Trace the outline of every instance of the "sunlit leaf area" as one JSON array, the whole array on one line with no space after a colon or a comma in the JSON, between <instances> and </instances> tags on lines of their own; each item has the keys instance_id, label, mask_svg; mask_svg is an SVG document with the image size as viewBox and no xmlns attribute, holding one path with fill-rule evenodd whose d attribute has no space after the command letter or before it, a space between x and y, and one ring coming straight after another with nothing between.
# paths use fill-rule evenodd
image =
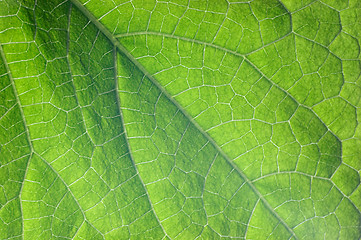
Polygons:
<instances>
[{"instance_id":1,"label":"sunlit leaf area","mask_svg":"<svg viewBox=\"0 0 361 240\"><path fill-rule=\"evenodd\" d=\"M281 239L335 239L356 240L361 238L361 189L360 185L361 163L361 65L360 61L361 21L361 0L39 0L0 0L0 239L12 240L65 239L185 239Z\"/></svg>"}]
</instances>

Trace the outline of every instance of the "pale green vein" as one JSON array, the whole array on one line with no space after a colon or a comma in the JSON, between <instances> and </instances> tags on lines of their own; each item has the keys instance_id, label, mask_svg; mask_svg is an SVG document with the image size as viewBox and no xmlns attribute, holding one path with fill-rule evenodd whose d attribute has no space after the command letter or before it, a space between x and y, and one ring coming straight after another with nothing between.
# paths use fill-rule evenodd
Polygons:
<instances>
[{"instance_id":1,"label":"pale green vein","mask_svg":"<svg viewBox=\"0 0 361 240\"><path fill-rule=\"evenodd\" d=\"M66 57L67 65L69 72L69 73L71 80L72 89L74 92L74 96L76 103L79 107L81 115L81 116L84 126L85 131L87 135L93 144L94 146L95 144L92 138L87 129L82 106L80 105L76 88L74 84L73 74L71 69L69 56L70 42L70 31L71 19L72 7L71 3L69 7L68 18L67 34L66 47Z\"/></svg>"},{"instance_id":2,"label":"pale green vein","mask_svg":"<svg viewBox=\"0 0 361 240\"><path fill-rule=\"evenodd\" d=\"M30 137L29 129L28 129L24 113L22 107L17 91L14 80L13 78L9 67L1 44L0 45L0 51L1 57L3 61L7 72L15 95L16 101L19 106L20 112L23 122L24 128L29 146L31 152L35 152L34 151Z\"/></svg>"},{"instance_id":3,"label":"pale green vein","mask_svg":"<svg viewBox=\"0 0 361 240\"><path fill-rule=\"evenodd\" d=\"M79 203L73 193L69 187L66 183L65 181L60 175L53 167L49 162L44 159L41 155L35 152L34 154L40 158L54 173L61 181L64 185L67 190L74 200L83 216L83 221L81 225L82 225L84 221L88 222L97 232L103 236L103 235L96 227L92 225L90 221L88 221L84 211ZM75 235L74 236L75 238Z\"/></svg>"},{"instance_id":4,"label":"pale green vein","mask_svg":"<svg viewBox=\"0 0 361 240\"><path fill-rule=\"evenodd\" d=\"M91 226L91 223L87 220L84 212L70 189L66 184L64 180L61 177L50 164L37 153L35 151L33 147L28 127L27 128L26 119L24 113L22 109L20 100L18 96L16 87L9 67L7 63L3 49L1 43L0 45L0 53L2 58L4 62L5 67L9 75L9 79L10 79L13 90L14 91L17 103L19 106L20 111L23 122L27 140L29 144L29 147L31 151L27 164L25 171L24 180L25 180L31 159L34 154L36 155L51 169L63 183L71 195L78 206L84 218L84 221L87 221ZM23 217L21 195L24 184L22 184L19 197L20 199L20 207L22 219ZM22 224L22 237L24 240L24 219L23 219ZM94 226L92 226L95 230L99 232Z\"/></svg>"},{"instance_id":5,"label":"pale green vein","mask_svg":"<svg viewBox=\"0 0 361 240\"><path fill-rule=\"evenodd\" d=\"M338 137L338 136L333 133L320 117L316 114L314 110L308 106L305 105L300 103L289 93L284 89L270 79L251 61L246 57L245 56L245 61L248 63L257 71L266 79L272 84L276 87L280 89L282 91L294 101L300 106L306 108L312 112L320 121L327 129L333 136L335 136L338 141L341 142L341 141ZM341 154L342 156L342 151Z\"/></svg>"},{"instance_id":6,"label":"pale green vein","mask_svg":"<svg viewBox=\"0 0 361 240\"><path fill-rule=\"evenodd\" d=\"M11 83L16 100L17 103L19 107L19 109L23 122L26 138L27 139L30 151L30 154L27 160L24 176L23 181L23 183L26 178L28 169L30 161L34 152L33 146L32 143L30 136L29 130L27 126L25 117L19 97L17 91L14 80L13 78L4 53L1 43L0 44L0 54L3 61ZM22 239L24 239L24 221L22 204L21 197L24 184L22 184L20 189L19 196L20 209L21 213L22 221L21 226L22 224Z\"/></svg>"},{"instance_id":7,"label":"pale green vein","mask_svg":"<svg viewBox=\"0 0 361 240\"><path fill-rule=\"evenodd\" d=\"M293 236L296 239L298 239L294 232L276 212L270 205L258 190L242 171L240 170L215 142L200 126L180 105L179 103L175 101L172 97L157 81L120 43L112 33L101 23L77 0L71 0L72 3L100 30L119 51L123 54L148 78L149 78L154 85L161 90L161 91L190 121L212 144L227 161L240 175L262 201L269 210L282 224Z\"/></svg>"},{"instance_id":8,"label":"pale green vein","mask_svg":"<svg viewBox=\"0 0 361 240\"><path fill-rule=\"evenodd\" d=\"M243 58L248 63L258 72L273 85L282 91L300 106L306 108L312 112L316 116L332 135L336 137L338 141L342 142L341 141L324 122L316 113L312 108L299 102L287 91L265 75L252 61L248 59L249 55L277 42L280 41L293 33L291 32L280 38L270 43L269 43L258 49L246 54L242 54L217 45L193 39L178 36L170 34L161 33L153 32L137 32L133 33L129 33L116 35L115 37L118 38L130 36L145 35L153 35L171 38L199 44L215 48L216 49L221 50L226 52ZM335 54L330 51L330 53L339 59ZM142 65L138 63L136 66ZM326 47L320 44L318 44L321 46ZM298 34L294 34L298 36ZM305 38L308 40L310 39Z\"/></svg>"},{"instance_id":9,"label":"pale green vein","mask_svg":"<svg viewBox=\"0 0 361 240\"><path fill-rule=\"evenodd\" d=\"M153 212L155 217L165 236L167 236L167 234L162 225L155 211L146 187L141 177L134 161L131 149L128 139L127 132L125 127L123 113L121 107L120 99L118 90L118 83L117 62L117 52L118 54L116 47L114 47L113 52L114 72L115 89L116 95L116 101L119 112L120 117L123 128L124 133L124 137L128 151L129 151L129 156L131 160L133 167L134 168L139 179L143 187L147 197L147 199L151 207L151 211Z\"/></svg>"},{"instance_id":10,"label":"pale green vein","mask_svg":"<svg viewBox=\"0 0 361 240\"><path fill-rule=\"evenodd\" d=\"M159 32L146 31L142 32L135 32L120 34L115 35L114 37L118 38L134 36L143 35L150 35L164 37L195 43L211 47L234 55L243 57L247 56L264 48L268 46L278 42L290 35L293 32L290 32L278 39L269 43L265 44L261 47L250 52L245 54L240 53L226 48L215 44L202 41L201 40L193 39L172 34L163 33Z\"/></svg>"}]
</instances>

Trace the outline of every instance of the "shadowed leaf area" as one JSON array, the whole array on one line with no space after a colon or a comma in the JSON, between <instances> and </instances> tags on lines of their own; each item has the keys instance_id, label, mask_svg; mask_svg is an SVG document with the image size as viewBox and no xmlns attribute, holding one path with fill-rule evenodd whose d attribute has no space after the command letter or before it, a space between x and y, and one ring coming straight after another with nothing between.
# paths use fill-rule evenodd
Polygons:
<instances>
[{"instance_id":1,"label":"shadowed leaf area","mask_svg":"<svg viewBox=\"0 0 361 240\"><path fill-rule=\"evenodd\" d=\"M246 1L224 0L101 0L0 0L0 239L265 239L339 239L356 240L361 238L361 189L360 185L361 155L361 66L360 59L361 23L361 2L357 0L342 1L330 0L260 0Z\"/></svg>"}]
</instances>

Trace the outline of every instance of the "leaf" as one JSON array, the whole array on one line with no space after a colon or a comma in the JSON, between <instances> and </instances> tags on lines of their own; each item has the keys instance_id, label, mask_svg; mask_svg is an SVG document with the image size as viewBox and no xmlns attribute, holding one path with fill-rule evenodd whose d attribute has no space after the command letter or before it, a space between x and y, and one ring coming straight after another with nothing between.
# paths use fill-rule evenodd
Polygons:
<instances>
[{"instance_id":1,"label":"leaf","mask_svg":"<svg viewBox=\"0 0 361 240\"><path fill-rule=\"evenodd\" d=\"M359 239L361 234L360 202L361 134L359 109L361 105L360 22L361 7L359 1L336 1L256 0L248 2L218 1L140 1L80 0L62 1L15 1L1 0L0 5L0 147L0 239L41 239L60 238L83 239L207 239L230 238L263 239Z\"/></svg>"}]
</instances>

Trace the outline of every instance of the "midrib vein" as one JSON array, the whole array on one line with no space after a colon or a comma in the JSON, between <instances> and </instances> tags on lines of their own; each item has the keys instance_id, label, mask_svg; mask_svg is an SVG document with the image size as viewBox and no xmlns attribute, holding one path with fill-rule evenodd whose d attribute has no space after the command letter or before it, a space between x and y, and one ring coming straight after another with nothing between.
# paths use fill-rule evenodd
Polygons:
<instances>
[{"instance_id":1,"label":"midrib vein","mask_svg":"<svg viewBox=\"0 0 361 240\"><path fill-rule=\"evenodd\" d=\"M123 54L162 92L188 119L202 134L217 150L227 161L240 175L244 180L251 188L264 204L268 210L272 213L293 236L296 239L298 239L295 233L275 211L267 201L253 184L248 178L233 162L224 152L218 145L201 127L184 109L180 104L173 99L173 98L143 66L139 63L117 39L86 7L81 3L77 0L69 0L100 30L104 34L115 47Z\"/></svg>"}]
</instances>

